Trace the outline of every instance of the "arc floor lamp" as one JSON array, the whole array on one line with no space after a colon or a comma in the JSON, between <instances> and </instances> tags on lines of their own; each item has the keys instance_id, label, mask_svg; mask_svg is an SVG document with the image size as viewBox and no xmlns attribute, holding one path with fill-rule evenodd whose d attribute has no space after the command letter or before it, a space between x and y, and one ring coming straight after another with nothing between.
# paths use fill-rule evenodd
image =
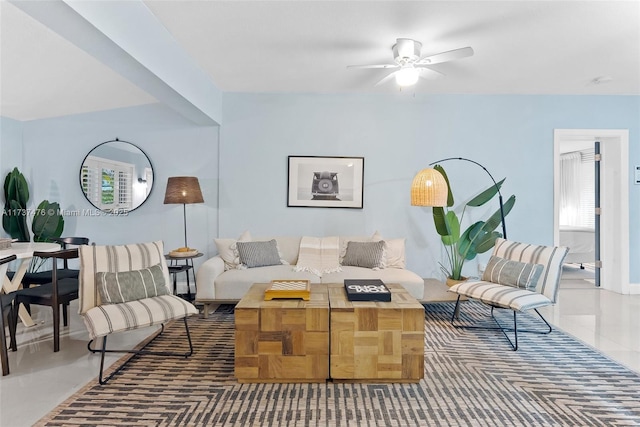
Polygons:
<instances>
[{"instance_id":1,"label":"arc floor lamp","mask_svg":"<svg viewBox=\"0 0 640 427\"><path fill-rule=\"evenodd\" d=\"M198 179L197 177L169 177L167 183L166 191L164 200L164 204L183 204L184 232L184 247L188 248L187 237L186 208L186 204L202 203L204 202Z\"/></svg>"},{"instance_id":2,"label":"arc floor lamp","mask_svg":"<svg viewBox=\"0 0 640 427\"><path fill-rule=\"evenodd\" d=\"M433 168L427 168L418 172L413 180L411 190L411 205L418 206L443 207L447 207L448 189L448 185L442 174ZM497 190L499 201L503 238L507 239L504 211L503 198L497 183L489 171L481 164L471 159L459 157L450 157L430 163L429 166L452 160L466 161L474 164L480 167L488 174Z\"/></svg>"}]
</instances>

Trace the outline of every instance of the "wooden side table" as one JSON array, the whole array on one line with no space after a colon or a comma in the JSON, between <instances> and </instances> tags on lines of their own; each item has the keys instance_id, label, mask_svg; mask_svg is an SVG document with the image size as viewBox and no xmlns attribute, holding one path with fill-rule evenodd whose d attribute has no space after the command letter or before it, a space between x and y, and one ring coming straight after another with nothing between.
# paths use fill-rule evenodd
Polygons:
<instances>
[{"instance_id":1,"label":"wooden side table","mask_svg":"<svg viewBox=\"0 0 640 427\"><path fill-rule=\"evenodd\" d=\"M173 256L167 253L165 257L169 262L168 268L169 272L173 277L173 292L176 296L177 288L177 275L182 272L186 273L187 287L187 301L193 301L193 299L190 288L189 271L192 273L194 286L197 288L195 272L193 265L193 259L203 256L202 252L197 254L186 256ZM185 261L182 263L179 261Z\"/></svg>"}]
</instances>

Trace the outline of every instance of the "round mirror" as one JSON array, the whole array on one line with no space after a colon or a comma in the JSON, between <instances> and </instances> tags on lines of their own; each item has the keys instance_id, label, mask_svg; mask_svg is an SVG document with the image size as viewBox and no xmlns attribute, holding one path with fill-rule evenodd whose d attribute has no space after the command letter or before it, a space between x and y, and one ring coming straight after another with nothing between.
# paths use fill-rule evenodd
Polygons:
<instances>
[{"instance_id":1,"label":"round mirror","mask_svg":"<svg viewBox=\"0 0 640 427\"><path fill-rule=\"evenodd\" d=\"M80 182L83 193L89 202L99 210L109 213L124 213L132 211L144 203L150 194L153 184L154 176L151 162L145 153L134 144L116 139L102 143L89 152L82 164L80 172Z\"/></svg>"}]
</instances>

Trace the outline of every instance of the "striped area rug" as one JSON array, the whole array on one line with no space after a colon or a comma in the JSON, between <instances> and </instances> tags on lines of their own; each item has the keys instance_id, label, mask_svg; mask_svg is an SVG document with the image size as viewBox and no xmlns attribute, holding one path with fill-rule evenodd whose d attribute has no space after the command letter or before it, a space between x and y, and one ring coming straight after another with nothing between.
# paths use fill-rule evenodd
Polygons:
<instances>
[{"instance_id":1,"label":"striped area rug","mask_svg":"<svg viewBox=\"0 0 640 427\"><path fill-rule=\"evenodd\" d=\"M502 425L525 426L591 426L640 425L640 376L612 361L557 329L549 335L521 334L519 351L513 353L498 331L455 329L448 323L453 304L425 304L425 378L415 384L238 384L233 378L233 306L223 306L207 319L193 317L189 321L196 353L190 358L136 357L104 387L92 382L46 416L37 425L246 426L491 426ZM150 345L155 349L174 350L184 342L182 323L175 323ZM465 302L461 317L461 321L487 321L489 313L487 307L474 302ZM522 316L521 327L540 326L533 317ZM504 321L511 319L510 313L504 312Z\"/></svg>"}]
</instances>

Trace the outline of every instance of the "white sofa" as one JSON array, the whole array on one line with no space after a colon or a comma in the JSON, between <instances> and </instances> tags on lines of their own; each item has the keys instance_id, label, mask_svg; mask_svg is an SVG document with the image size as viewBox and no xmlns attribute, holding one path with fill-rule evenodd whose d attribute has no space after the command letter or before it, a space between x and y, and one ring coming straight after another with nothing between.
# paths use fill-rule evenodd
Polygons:
<instances>
[{"instance_id":1,"label":"white sofa","mask_svg":"<svg viewBox=\"0 0 640 427\"><path fill-rule=\"evenodd\" d=\"M233 247L234 239L216 239L219 254L205 261L198 270L196 276L197 287L196 296L196 303L204 304L205 308L204 312L207 316L211 304L217 304L225 302L235 302L241 299L253 283L268 283L272 280L281 279L307 279L312 283L341 283L346 279L380 279L386 283L396 283L401 285L418 300L423 300L424 280L417 274L405 268L404 239L385 240L385 268L375 269L352 266L341 266L339 271L324 273L320 276L308 271L296 271L295 268L298 260L300 244L302 236L280 236L253 238L244 237L240 237L238 241L267 241L275 239L282 259L288 264L239 269L230 262L229 253L225 253L227 246ZM345 249L349 241L367 242L378 241L375 234L373 237L363 236L339 236L339 246Z\"/></svg>"}]
</instances>

